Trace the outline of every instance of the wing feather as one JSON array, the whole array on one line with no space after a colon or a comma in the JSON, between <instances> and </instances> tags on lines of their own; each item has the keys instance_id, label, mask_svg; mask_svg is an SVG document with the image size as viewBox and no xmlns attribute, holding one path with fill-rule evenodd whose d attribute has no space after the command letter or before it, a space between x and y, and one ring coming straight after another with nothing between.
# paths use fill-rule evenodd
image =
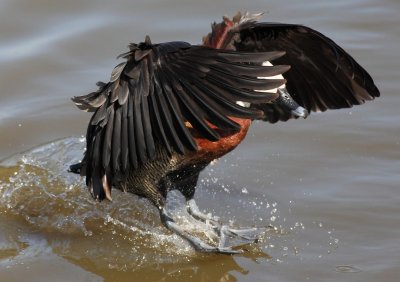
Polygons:
<instances>
[{"instance_id":1,"label":"wing feather","mask_svg":"<svg viewBox=\"0 0 400 282\"><path fill-rule=\"evenodd\" d=\"M112 135L113 137L114 116L114 106L112 105L110 106L109 106L107 110L108 120L105 128L105 132L103 137L103 141L102 160L103 168L106 169L108 168L111 157Z\"/></svg>"},{"instance_id":2,"label":"wing feather","mask_svg":"<svg viewBox=\"0 0 400 282\"><path fill-rule=\"evenodd\" d=\"M157 95L158 100L159 98L159 103L161 106L161 111L162 117L164 121L163 127L165 128L168 135L167 137L176 151L181 154L183 154L185 150L184 151L184 146L181 141L174 125L173 116L172 118L173 113L171 113L171 109L169 103L167 102L167 98L165 94L165 85L163 85L160 89L160 94L162 95ZM158 74L161 84L162 82L162 74Z\"/></svg>"},{"instance_id":3,"label":"wing feather","mask_svg":"<svg viewBox=\"0 0 400 282\"><path fill-rule=\"evenodd\" d=\"M379 91L370 75L345 51L332 40L312 29L301 25L273 23L263 23L251 22L238 27L234 32L238 37L232 35L227 38L237 51L250 52L276 52L283 51L286 55L274 58L274 64L290 65L291 69L283 75L287 80L286 86L289 92L297 103L309 111L325 111L329 109L349 108L380 96ZM286 120L293 117L288 110L272 104L254 105L265 112L263 119L273 122L280 116L279 120Z\"/></svg>"},{"instance_id":4,"label":"wing feather","mask_svg":"<svg viewBox=\"0 0 400 282\"><path fill-rule=\"evenodd\" d=\"M137 153L136 144L135 129L135 125L133 109L133 104L134 97L130 95L129 94L128 101L128 136L129 152L129 156L130 162L133 168L137 168L139 163Z\"/></svg>"},{"instance_id":5,"label":"wing feather","mask_svg":"<svg viewBox=\"0 0 400 282\"><path fill-rule=\"evenodd\" d=\"M286 82L281 79L259 79L262 77L280 75L290 68L284 65L270 66L262 66L263 61L281 57L285 52L240 53L229 51L212 49L200 46L192 46L184 42L174 42L151 45L147 39L145 43L130 45L131 51L122 56L128 60L115 67L108 83L99 83L99 90L84 96L73 98L74 102L82 109L94 112L88 127L87 140L87 150L85 156L85 171L88 185L93 186L93 195L100 200L106 197L101 179L105 173L110 186L122 181L142 165L156 157L156 146L161 146L169 153L184 154L189 151L197 150L196 138L205 138L215 142L220 139L220 131L234 132L240 129L240 125L233 121L230 117L235 117L251 119L258 118L263 112L258 109L242 107L236 103L242 101L253 103L268 103L276 99L277 94L258 91L276 88Z\"/></svg>"},{"instance_id":6,"label":"wing feather","mask_svg":"<svg viewBox=\"0 0 400 282\"><path fill-rule=\"evenodd\" d=\"M147 151L148 158L152 159L154 157L155 151L155 145L152 132L151 119L149 109L148 101L148 97L147 96L143 97L142 96L141 111L143 125L144 137Z\"/></svg>"},{"instance_id":7,"label":"wing feather","mask_svg":"<svg viewBox=\"0 0 400 282\"><path fill-rule=\"evenodd\" d=\"M158 99L157 100L158 95L162 95L160 87L156 84L154 87L154 95L150 96L149 98L151 102L150 104L151 114L153 117L153 122L154 126L155 134L170 154L172 153L172 149L166 135L161 118L160 109L162 109L157 101Z\"/></svg>"},{"instance_id":8,"label":"wing feather","mask_svg":"<svg viewBox=\"0 0 400 282\"><path fill-rule=\"evenodd\" d=\"M133 112L135 124L135 135L137 150L138 155L141 162L143 163L147 161L146 144L145 140L143 124L141 107L142 99L142 94L137 92L139 85L138 86L138 87L133 89L131 88L132 93L133 97Z\"/></svg>"},{"instance_id":9,"label":"wing feather","mask_svg":"<svg viewBox=\"0 0 400 282\"><path fill-rule=\"evenodd\" d=\"M115 111L114 116L114 122L112 138L111 143L112 141L112 150L111 154L112 166L113 171L120 171L120 160L121 142L121 138L122 112L122 107L118 107Z\"/></svg>"},{"instance_id":10,"label":"wing feather","mask_svg":"<svg viewBox=\"0 0 400 282\"><path fill-rule=\"evenodd\" d=\"M121 136L120 140L121 144L120 143L121 151L121 169L122 171L126 171L128 170L129 162L129 137L128 116L128 103L124 103L122 106L122 111L121 132Z\"/></svg>"}]
</instances>

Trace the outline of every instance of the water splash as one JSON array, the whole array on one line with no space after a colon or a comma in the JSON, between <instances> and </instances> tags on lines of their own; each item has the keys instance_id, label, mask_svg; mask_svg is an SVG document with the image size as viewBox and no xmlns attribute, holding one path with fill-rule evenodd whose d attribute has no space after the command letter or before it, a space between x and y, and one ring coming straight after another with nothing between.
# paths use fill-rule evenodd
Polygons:
<instances>
[{"instance_id":1,"label":"water splash","mask_svg":"<svg viewBox=\"0 0 400 282\"><path fill-rule=\"evenodd\" d=\"M81 158L85 144L83 138L66 138L42 146L2 161L0 165L0 211L24 219L36 231L46 237L55 252L72 259L78 259L84 257L89 257L103 265L117 269L126 267L128 260L131 268L151 262L174 261L174 255L183 257L192 255L194 251L189 245L178 236L171 233L160 224L158 212L148 201L133 195L114 190L113 194L114 202L95 202L90 196L81 177L67 172L68 166ZM146 253L146 260L143 259L142 253Z\"/></svg>"},{"instance_id":2,"label":"water splash","mask_svg":"<svg viewBox=\"0 0 400 282\"><path fill-rule=\"evenodd\" d=\"M10 214L27 222L33 232L41 234L54 253L73 261L85 259L99 267L121 270L136 269L154 264L169 263L201 257L186 241L164 228L160 221L158 211L148 200L113 189L113 202L106 201L99 203L92 200L81 177L67 172L69 165L79 161L85 148L85 138L65 138L39 147L4 160L0 164L0 213ZM277 202L268 200L265 194L261 197L249 192L245 187L239 188L218 179L222 175L215 166L211 166L200 182L197 197L199 201L220 203L202 211L214 213L222 218L223 222L239 226L248 226L252 224L259 227L273 225L257 245L249 247L253 254L261 253L273 263L283 262L291 257L300 257L306 248L313 248L313 243L308 243L304 246L298 241L298 235L306 237L306 225L301 222L291 222L282 216L282 208ZM338 242L331 230L328 230L328 253L337 248ZM311 224L326 232L321 222ZM318 255L325 254L326 243ZM172 197L172 203L180 199ZM37 241L22 240L20 243ZM290 201L289 213L293 207Z\"/></svg>"}]
</instances>

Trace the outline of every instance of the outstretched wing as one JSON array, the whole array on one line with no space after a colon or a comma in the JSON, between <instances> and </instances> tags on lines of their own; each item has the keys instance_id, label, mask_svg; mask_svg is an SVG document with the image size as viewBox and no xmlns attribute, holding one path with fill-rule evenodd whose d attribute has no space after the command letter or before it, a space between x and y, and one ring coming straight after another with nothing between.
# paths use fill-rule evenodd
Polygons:
<instances>
[{"instance_id":1,"label":"outstretched wing","mask_svg":"<svg viewBox=\"0 0 400 282\"><path fill-rule=\"evenodd\" d=\"M240 39L234 38L234 45L236 50L241 51L263 52L276 51L283 51L287 53L273 63L286 65L290 65L291 69L284 76L287 81L286 86L290 94L299 105L310 111L325 111L329 109L346 108L363 103L367 100L371 100L380 95L379 91L370 75L347 53L333 41L315 30L304 26L298 25L274 23L258 23L253 21L239 26L235 33L239 35ZM263 119L272 122L280 120L284 121L293 117L289 110L274 104L255 105L255 108L262 109L265 113Z\"/></svg>"},{"instance_id":2,"label":"outstretched wing","mask_svg":"<svg viewBox=\"0 0 400 282\"><path fill-rule=\"evenodd\" d=\"M72 98L79 108L94 112L87 130L87 150L85 154L83 173L86 174L88 186L92 186L94 198L104 199L102 176L106 174L109 185L124 179L129 171L135 169L155 156L156 146L163 146L169 153L176 152L182 154L189 150L196 150L198 146L192 134L215 141L220 139L217 129L228 130L239 130L240 126L228 117L252 118L261 118L263 112L258 109L248 108L237 105L237 101L248 102L253 104L270 102L278 97L276 93L261 92L255 91L273 89L286 82L282 79L259 79L259 77L269 77L284 73L290 67L281 65L271 66L262 66L262 62L275 60L284 54L283 52L264 52L254 53L217 50L199 46L193 46L184 42L174 42L152 45L148 38L145 43L130 45L131 51L122 55L127 61L120 64L114 69L109 83L99 83L99 90L84 96Z\"/></svg>"}]
</instances>

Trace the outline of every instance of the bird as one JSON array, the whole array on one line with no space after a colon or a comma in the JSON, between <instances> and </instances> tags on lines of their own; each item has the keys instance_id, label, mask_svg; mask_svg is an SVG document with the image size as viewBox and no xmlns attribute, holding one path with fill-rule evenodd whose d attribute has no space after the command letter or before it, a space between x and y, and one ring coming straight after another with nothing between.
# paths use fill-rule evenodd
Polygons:
<instances>
[{"instance_id":1,"label":"bird","mask_svg":"<svg viewBox=\"0 0 400 282\"><path fill-rule=\"evenodd\" d=\"M158 209L162 225L189 242L199 252L234 254L243 252L240 246L258 241L259 235L258 228L235 228L221 223L218 217L203 213L196 204L194 196L200 172L212 162L233 150L245 137L253 121L258 120L270 123L308 117L311 112L323 112L329 109L349 108L380 96L380 92L368 72L350 55L332 40L314 29L303 25L260 21L262 14L238 13L231 18L224 16L222 22L211 24L211 32L204 36L202 45L195 45L182 41L153 44L148 35L142 43L130 43L128 52L119 55L124 61L115 67L108 82L98 82L96 91L83 96L76 96L71 98L78 108L92 113L86 132L86 149L82 161L70 166L70 171L86 176L86 184L95 201L112 200L110 191L114 188L146 198ZM166 208L167 194L173 190L179 191L185 198L185 209L192 220L203 224L197 226L199 232L204 231L210 226L217 239L215 244L189 231ZM234 238L237 244L230 244L228 238Z\"/></svg>"}]
</instances>

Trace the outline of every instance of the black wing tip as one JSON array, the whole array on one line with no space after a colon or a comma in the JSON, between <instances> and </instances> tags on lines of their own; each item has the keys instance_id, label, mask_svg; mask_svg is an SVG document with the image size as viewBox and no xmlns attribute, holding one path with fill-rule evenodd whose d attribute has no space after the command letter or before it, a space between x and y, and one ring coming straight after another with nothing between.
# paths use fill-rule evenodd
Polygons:
<instances>
[{"instance_id":1,"label":"black wing tip","mask_svg":"<svg viewBox=\"0 0 400 282\"><path fill-rule=\"evenodd\" d=\"M372 100L381 96L381 94L379 88L375 85L373 81L371 81L374 86L373 89L368 90L368 92L372 97L372 99L370 100Z\"/></svg>"},{"instance_id":2,"label":"black wing tip","mask_svg":"<svg viewBox=\"0 0 400 282\"><path fill-rule=\"evenodd\" d=\"M70 98L74 104L78 105L77 106L81 104L83 104L82 97L84 96L75 96Z\"/></svg>"}]
</instances>

